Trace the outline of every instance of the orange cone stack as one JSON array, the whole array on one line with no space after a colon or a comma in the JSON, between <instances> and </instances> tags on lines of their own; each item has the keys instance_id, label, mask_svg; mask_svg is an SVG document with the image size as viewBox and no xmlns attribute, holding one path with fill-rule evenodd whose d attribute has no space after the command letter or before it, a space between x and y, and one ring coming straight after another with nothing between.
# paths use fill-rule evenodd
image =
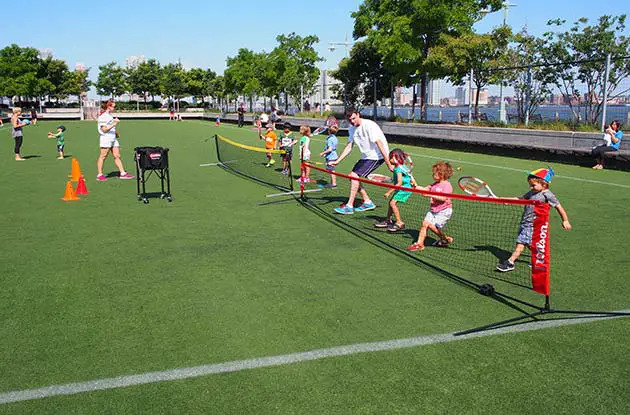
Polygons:
<instances>
[{"instance_id":1,"label":"orange cone stack","mask_svg":"<svg viewBox=\"0 0 630 415\"><path fill-rule=\"evenodd\" d=\"M77 186L76 195L86 195L89 193L87 189L85 181L83 176L80 176Z\"/></svg>"},{"instance_id":2,"label":"orange cone stack","mask_svg":"<svg viewBox=\"0 0 630 415\"><path fill-rule=\"evenodd\" d=\"M80 177L82 176L79 163L77 159L76 158L72 158L72 166L71 175L69 176L73 182L78 182Z\"/></svg>"},{"instance_id":3,"label":"orange cone stack","mask_svg":"<svg viewBox=\"0 0 630 415\"><path fill-rule=\"evenodd\" d=\"M72 183L69 179L67 182L64 197L60 200L69 201L80 200L80 198L76 196L75 192L72 185Z\"/></svg>"}]
</instances>

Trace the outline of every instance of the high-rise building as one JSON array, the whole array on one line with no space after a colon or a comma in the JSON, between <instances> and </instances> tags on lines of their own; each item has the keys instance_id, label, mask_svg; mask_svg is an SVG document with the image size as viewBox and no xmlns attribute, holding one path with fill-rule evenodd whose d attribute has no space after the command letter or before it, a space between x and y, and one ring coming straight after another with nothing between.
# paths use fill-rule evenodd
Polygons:
<instances>
[{"instance_id":1,"label":"high-rise building","mask_svg":"<svg viewBox=\"0 0 630 415\"><path fill-rule=\"evenodd\" d=\"M428 87L428 105L440 105L440 101L441 97L440 93L440 89L441 79L430 80Z\"/></svg>"},{"instance_id":2,"label":"high-rise building","mask_svg":"<svg viewBox=\"0 0 630 415\"><path fill-rule=\"evenodd\" d=\"M456 88L455 92L455 96L457 105L467 105L468 103L468 89L469 88L460 86Z\"/></svg>"}]
</instances>

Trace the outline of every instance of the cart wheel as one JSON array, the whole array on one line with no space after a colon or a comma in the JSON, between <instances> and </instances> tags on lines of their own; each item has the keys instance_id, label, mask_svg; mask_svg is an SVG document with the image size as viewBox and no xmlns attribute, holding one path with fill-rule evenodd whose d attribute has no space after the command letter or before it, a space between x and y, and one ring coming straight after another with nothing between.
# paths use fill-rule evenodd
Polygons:
<instances>
[{"instance_id":1,"label":"cart wheel","mask_svg":"<svg viewBox=\"0 0 630 415\"><path fill-rule=\"evenodd\" d=\"M149 200L147 198L143 198L143 203L145 204L149 204Z\"/></svg>"},{"instance_id":2,"label":"cart wheel","mask_svg":"<svg viewBox=\"0 0 630 415\"><path fill-rule=\"evenodd\" d=\"M137 195L137 199L138 201L142 200L142 197L139 195Z\"/></svg>"},{"instance_id":3,"label":"cart wheel","mask_svg":"<svg viewBox=\"0 0 630 415\"><path fill-rule=\"evenodd\" d=\"M168 202L172 202L173 200L174 199L170 196L167 196L167 200Z\"/></svg>"},{"instance_id":4,"label":"cart wheel","mask_svg":"<svg viewBox=\"0 0 630 415\"><path fill-rule=\"evenodd\" d=\"M160 197L162 199L166 198L166 194L161 194Z\"/></svg>"}]
</instances>

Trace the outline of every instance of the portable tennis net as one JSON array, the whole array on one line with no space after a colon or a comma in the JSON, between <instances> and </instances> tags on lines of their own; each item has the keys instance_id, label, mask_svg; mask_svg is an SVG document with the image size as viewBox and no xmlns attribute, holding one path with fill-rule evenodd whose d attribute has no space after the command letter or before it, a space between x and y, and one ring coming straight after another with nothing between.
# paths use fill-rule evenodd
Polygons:
<instances>
[{"instance_id":1,"label":"portable tennis net","mask_svg":"<svg viewBox=\"0 0 630 415\"><path fill-rule=\"evenodd\" d=\"M291 166L291 160L287 160L287 171L283 172L283 158L287 153L283 150L269 150L264 148L247 145L227 138L220 135L215 135L216 151L219 165L231 171L256 181L279 189L285 191L293 191L293 180ZM268 155L271 155L272 163L269 163Z\"/></svg>"}]
</instances>

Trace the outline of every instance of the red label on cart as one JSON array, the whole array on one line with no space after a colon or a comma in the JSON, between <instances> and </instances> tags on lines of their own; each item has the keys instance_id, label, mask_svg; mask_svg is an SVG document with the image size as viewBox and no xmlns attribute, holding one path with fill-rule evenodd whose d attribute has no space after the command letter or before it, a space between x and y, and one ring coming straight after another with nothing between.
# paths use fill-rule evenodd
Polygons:
<instances>
[{"instance_id":1,"label":"red label on cart","mask_svg":"<svg viewBox=\"0 0 630 415\"><path fill-rule=\"evenodd\" d=\"M161 153L150 153L149 156L152 160L157 160L161 159Z\"/></svg>"}]
</instances>

